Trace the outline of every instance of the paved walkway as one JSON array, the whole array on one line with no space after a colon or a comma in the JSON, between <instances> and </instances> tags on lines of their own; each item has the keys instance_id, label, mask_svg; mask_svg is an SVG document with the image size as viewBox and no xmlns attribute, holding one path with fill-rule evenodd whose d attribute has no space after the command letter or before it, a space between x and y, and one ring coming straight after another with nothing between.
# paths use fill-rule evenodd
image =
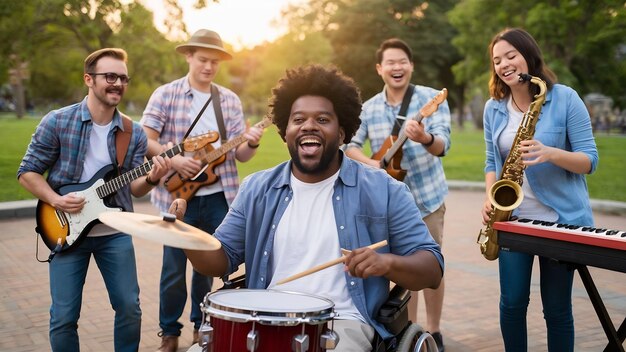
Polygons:
<instances>
[{"instance_id":1,"label":"paved walkway","mask_svg":"<svg viewBox=\"0 0 626 352\"><path fill-rule=\"evenodd\" d=\"M475 242L478 231L482 228L478 213L483 197L481 192L453 190L448 197L443 252L446 259L446 293L442 323L442 331L448 352L483 351L503 351L498 322L498 302L499 296L497 262L489 262L482 257ZM14 220L0 220L0 278L0 351L49 351L48 336L49 307L48 276L47 265L35 261L36 236L34 232L35 220L31 217ZM79 331L82 351L113 351L112 336L113 313L99 272L93 262L86 281ZM158 329L158 290L162 251L160 244L134 238L141 291L140 299L143 312L141 351L154 351L159 347ZM575 275L573 296L576 331L576 352L602 351L606 343L606 338L578 275ZM626 315L626 274L594 268L589 268L615 326L619 325ZM529 351L546 351L546 333L541 311L541 301L538 290L539 276L537 270L533 276L531 300L528 317ZM626 217L596 214L596 224L608 228L624 230L626 226ZM188 306L181 321L185 324L178 351L185 351L191 342L191 325L187 322L189 311ZM136 202L136 212L153 214L157 213L148 202ZM423 300L420 300L419 323L424 324ZM40 259L48 256L48 249L40 243Z\"/></svg>"}]
</instances>

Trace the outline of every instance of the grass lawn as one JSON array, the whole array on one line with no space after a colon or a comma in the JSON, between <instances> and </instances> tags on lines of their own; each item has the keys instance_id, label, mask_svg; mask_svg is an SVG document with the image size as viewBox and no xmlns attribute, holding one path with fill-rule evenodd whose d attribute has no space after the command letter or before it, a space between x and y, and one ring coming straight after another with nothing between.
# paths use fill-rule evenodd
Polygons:
<instances>
[{"instance_id":1,"label":"grass lawn","mask_svg":"<svg viewBox=\"0 0 626 352\"><path fill-rule=\"evenodd\" d=\"M28 199L33 199L32 195L24 190L16 180L16 171L22 158L39 119L28 117L19 120L12 116L0 114L0 139L5 148L0 157L0 201L8 201ZM626 136L598 134L596 140L600 157L599 166L595 173L587 177L590 194L591 198L612 200L626 202L626 140ZM449 180L484 181L483 175L484 159L484 145L482 131L476 130L468 125L463 131L453 126L451 151L443 159L446 175ZM240 175L242 178L256 171L270 167L288 159L288 153L274 126L266 131L257 154L250 162L239 164Z\"/></svg>"}]
</instances>

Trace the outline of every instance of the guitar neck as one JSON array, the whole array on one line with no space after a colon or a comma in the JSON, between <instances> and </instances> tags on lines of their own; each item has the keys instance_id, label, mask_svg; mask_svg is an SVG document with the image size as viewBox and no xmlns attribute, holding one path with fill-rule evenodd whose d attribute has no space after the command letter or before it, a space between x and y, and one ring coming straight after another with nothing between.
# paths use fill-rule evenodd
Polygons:
<instances>
[{"instance_id":1,"label":"guitar neck","mask_svg":"<svg viewBox=\"0 0 626 352\"><path fill-rule=\"evenodd\" d=\"M123 187L136 179L149 173L153 166L152 160L148 160L147 162L131 170L108 181L96 189L97 194L101 199L114 193ZM172 157L183 152L183 143L181 143L159 155L163 157Z\"/></svg>"},{"instance_id":2,"label":"guitar neck","mask_svg":"<svg viewBox=\"0 0 626 352\"><path fill-rule=\"evenodd\" d=\"M207 152L207 150L203 149L197 152L198 159L202 159L208 164L218 159L223 155L232 149L243 143L247 141L243 134L241 134L224 143L218 148ZM261 128L265 128L271 123L271 119L265 118L263 120L255 125L255 127Z\"/></svg>"},{"instance_id":3,"label":"guitar neck","mask_svg":"<svg viewBox=\"0 0 626 352\"><path fill-rule=\"evenodd\" d=\"M239 135L221 145L220 147L211 151L207 153L202 158L205 162L210 163L218 159L223 155L232 149L243 143L248 140L242 135Z\"/></svg>"}]
</instances>

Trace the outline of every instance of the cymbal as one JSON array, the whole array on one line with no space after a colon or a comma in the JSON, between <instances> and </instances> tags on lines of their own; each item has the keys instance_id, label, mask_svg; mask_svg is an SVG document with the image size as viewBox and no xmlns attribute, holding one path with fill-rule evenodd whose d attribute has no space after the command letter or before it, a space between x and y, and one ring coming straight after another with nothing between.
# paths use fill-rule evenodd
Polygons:
<instances>
[{"instance_id":1,"label":"cymbal","mask_svg":"<svg viewBox=\"0 0 626 352\"><path fill-rule=\"evenodd\" d=\"M101 222L118 230L136 237L158 242L171 247L184 249L207 250L215 250L221 248L221 242L211 235L195 227L176 219L174 215L159 216L130 212L102 212L98 217Z\"/></svg>"}]
</instances>

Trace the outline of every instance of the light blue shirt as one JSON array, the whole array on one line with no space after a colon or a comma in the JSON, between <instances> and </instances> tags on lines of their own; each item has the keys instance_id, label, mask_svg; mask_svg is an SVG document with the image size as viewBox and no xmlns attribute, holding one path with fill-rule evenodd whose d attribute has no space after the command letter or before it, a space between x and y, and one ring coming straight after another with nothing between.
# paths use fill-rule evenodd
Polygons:
<instances>
[{"instance_id":1,"label":"light blue shirt","mask_svg":"<svg viewBox=\"0 0 626 352\"><path fill-rule=\"evenodd\" d=\"M387 175L385 171L368 167L346 157L340 151L342 159L341 169L332 196L337 231L341 248L352 250L384 240L388 241L389 245L378 250L379 253L391 253L404 256L419 250L428 250L434 254L443 270L444 263L440 248L432 238L421 217L407 186ZM272 252L274 239L279 222L293 195L290 184L291 160L272 168L250 175L243 181L237 196L224 220L215 233L215 237L222 242L222 246L229 260L229 273L236 271L239 265L245 262L247 288L265 289L272 280ZM392 337L381 324L372 319L389 294L389 281L383 277L373 277L366 279L353 277L346 273L345 278L349 292L357 308L369 324L373 326L383 338Z\"/></svg>"},{"instance_id":2,"label":"light blue shirt","mask_svg":"<svg viewBox=\"0 0 626 352\"><path fill-rule=\"evenodd\" d=\"M419 143L414 142L408 139L402 147L403 157L401 161L401 167L407 171L404 181L408 186L420 211L424 217L434 212L441 207L448 192L448 188L442 163L441 158L431 154ZM366 140L370 140L371 148L374 153L378 152L384 143L390 136L400 110L400 104L393 106L388 103L385 89L363 104L360 126L347 147L353 147L362 148ZM450 113L447 101L444 101L435 112L422 120L425 130L442 140L444 144L443 153L447 153L451 145L450 132ZM439 91L429 87L415 85L415 89L407 111L407 119L415 116Z\"/></svg>"},{"instance_id":3,"label":"light blue shirt","mask_svg":"<svg viewBox=\"0 0 626 352\"><path fill-rule=\"evenodd\" d=\"M591 163L590 174L596 170L599 158L591 126L591 120L588 112L583 102L574 90L564 85L556 84L547 94L536 127L534 138L538 140L545 145L573 152L581 152L587 155ZM538 200L558 213L559 217L558 222L579 225L593 225L593 220L585 175L573 173L548 162L530 166L525 169L526 176ZM506 99L498 100L490 99L485 106L483 119L486 148L486 158L485 173L495 171L499 178L504 161L499 148L497 141L507 124L508 112L506 105Z\"/></svg>"}]
</instances>

